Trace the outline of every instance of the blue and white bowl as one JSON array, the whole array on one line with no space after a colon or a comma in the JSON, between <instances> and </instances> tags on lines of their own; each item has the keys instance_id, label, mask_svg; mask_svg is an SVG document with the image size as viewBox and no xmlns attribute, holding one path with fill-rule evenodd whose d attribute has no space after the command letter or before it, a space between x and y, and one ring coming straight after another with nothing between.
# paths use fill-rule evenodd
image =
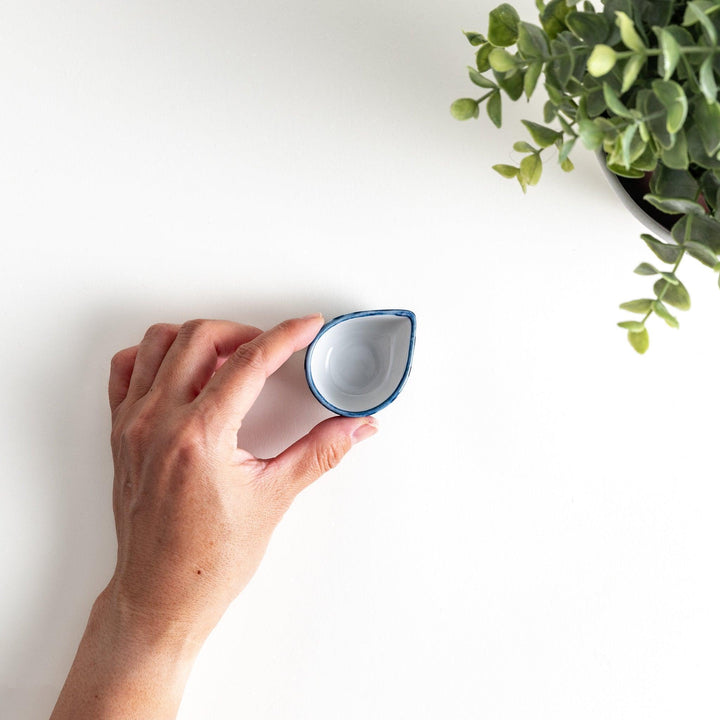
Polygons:
<instances>
[{"instance_id":1,"label":"blue and white bowl","mask_svg":"<svg viewBox=\"0 0 720 720\"><path fill-rule=\"evenodd\" d=\"M308 385L319 402L336 414L353 417L371 415L388 405L398 396L410 373L415 340L416 318L412 311L395 309L356 312L336 317L323 326L306 351L305 370Z\"/></svg>"}]
</instances>

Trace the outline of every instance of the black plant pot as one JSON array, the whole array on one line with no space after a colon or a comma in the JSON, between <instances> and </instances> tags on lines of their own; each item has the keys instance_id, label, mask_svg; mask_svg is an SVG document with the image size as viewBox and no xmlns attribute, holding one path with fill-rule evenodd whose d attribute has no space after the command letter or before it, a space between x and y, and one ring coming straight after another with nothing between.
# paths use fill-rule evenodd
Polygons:
<instances>
[{"instance_id":1,"label":"black plant pot","mask_svg":"<svg viewBox=\"0 0 720 720\"><path fill-rule=\"evenodd\" d=\"M625 206L635 217L647 227L649 231L661 239L670 240L670 230L678 219L679 215L670 215L662 212L645 201L643 197L650 192L649 185L649 174L643 178L633 179L618 176L611 172L607 167L604 154L600 151L598 158L601 167L611 186Z\"/></svg>"}]
</instances>

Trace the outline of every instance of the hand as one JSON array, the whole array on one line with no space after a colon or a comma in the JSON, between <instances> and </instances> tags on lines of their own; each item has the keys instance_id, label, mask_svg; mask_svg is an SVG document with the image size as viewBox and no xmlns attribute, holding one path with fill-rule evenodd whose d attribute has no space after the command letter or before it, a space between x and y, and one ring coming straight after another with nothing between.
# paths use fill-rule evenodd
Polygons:
<instances>
[{"instance_id":1,"label":"hand","mask_svg":"<svg viewBox=\"0 0 720 720\"><path fill-rule=\"evenodd\" d=\"M53 717L115 717L107 707L119 707L117 718L135 712L144 717L173 717L193 658L209 632L256 571L274 528L299 492L340 461L353 444L375 433L373 418L333 418L323 422L274 459L262 460L237 447L237 432L268 377L296 351L308 345L323 323L320 316L286 321L264 333L253 327L218 321L193 321L181 326L157 325L150 328L140 345L118 353L113 360L109 385L115 476L113 498L118 544L117 566L111 581L96 603L84 639ZM84 697L88 697L88 660L100 676L92 691L98 702L85 716L71 702L74 669ZM136 688L133 696L118 704L119 686ZM125 663L133 667L116 668L107 653Z\"/></svg>"}]
</instances>

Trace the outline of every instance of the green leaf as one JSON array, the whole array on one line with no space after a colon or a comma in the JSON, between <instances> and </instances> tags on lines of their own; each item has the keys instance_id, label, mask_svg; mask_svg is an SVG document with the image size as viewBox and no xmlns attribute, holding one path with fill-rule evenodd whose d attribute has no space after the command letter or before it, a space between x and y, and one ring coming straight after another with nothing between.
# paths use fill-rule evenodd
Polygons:
<instances>
[{"instance_id":1,"label":"green leaf","mask_svg":"<svg viewBox=\"0 0 720 720\"><path fill-rule=\"evenodd\" d=\"M631 112L622 102L615 91L610 85L609 83L605 82L603 86L604 99L609 110L621 117L629 119L634 119Z\"/></svg>"},{"instance_id":2,"label":"green leaf","mask_svg":"<svg viewBox=\"0 0 720 720\"><path fill-rule=\"evenodd\" d=\"M489 56L489 62L492 69L501 73L508 72L516 67L516 62L513 56L508 51L503 48L497 47L492 50Z\"/></svg>"},{"instance_id":3,"label":"green leaf","mask_svg":"<svg viewBox=\"0 0 720 720\"><path fill-rule=\"evenodd\" d=\"M623 321L618 323L618 326L624 329L626 329L631 333L637 333L641 332L646 329L644 323L637 321L632 321Z\"/></svg>"},{"instance_id":4,"label":"green leaf","mask_svg":"<svg viewBox=\"0 0 720 720\"><path fill-rule=\"evenodd\" d=\"M598 150L602 146L605 135L595 122L591 120L584 119L579 122L578 131L581 139L586 148L592 151Z\"/></svg>"},{"instance_id":5,"label":"green leaf","mask_svg":"<svg viewBox=\"0 0 720 720\"><path fill-rule=\"evenodd\" d=\"M570 159L566 158L567 159L562 160L560 164L561 164L561 169L565 172L570 172L574 170L574 165Z\"/></svg>"},{"instance_id":6,"label":"green leaf","mask_svg":"<svg viewBox=\"0 0 720 720\"><path fill-rule=\"evenodd\" d=\"M710 156L715 155L720 151L720 103L714 102L709 104L701 100L695 103L695 118L705 152Z\"/></svg>"},{"instance_id":7,"label":"green leaf","mask_svg":"<svg viewBox=\"0 0 720 720\"><path fill-rule=\"evenodd\" d=\"M665 197L674 197L694 200L698 197L699 185L697 181L690 172L681 170L675 170L660 166L652 177L650 185L650 190L653 194Z\"/></svg>"},{"instance_id":8,"label":"green leaf","mask_svg":"<svg viewBox=\"0 0 720 720\"><path fill-rule=\"evenodd\" d=\"M520 171L520 168L511 165L503 164L497 164L492 166L492 169L498 173L505 178L511 179L517 177Z\"/></svg>"},{"instance_id":9,"label":"green leaf","mask_svg":"<svg viewBox=\"0 0 720 720\"><path fill-rule=\"evenodd\" d=\"M620 30L622 40L626 47L634 51L645 53L646 47L636 30L632 19L624 12L619 11L615 13L616 15L616 23Z\"/></svg>"},{"instance_id":10,"label":"green leaf","mask_svg":"<svg viewBox=\"0 0 720 720\"><path fill-rule=\"evenodd\" d=\"M687 170L689 166L689 158L687 140L684 130L680 130L676 135L675 139L675 143L671 149L660 148L661 152L661 159L663 164L668 168L680 170Z\"/></svg>"},{"instance_id":11,"label":"green leaf","mask_svg":"<svg viewBox=\"0 0 720 720\"><path fill-rule=\"evenodd\" d=\"M564 35L560 35L558 38L551 41L551 52L555 56L551 64L553 74L561 88L565 88L572 74L575 67L575 55L572 48L568 43Z\"/></svg>"},{"instance_id":12,"label":"green leaf","mask_svg":"<svg viewBox=\"0 0 720 720\"><path fill-rule=\"evenodd\" d=\"M702 92L708 104L716 103L718 87L714 76L713 61L713 56L708 56L703 62L700 68L699 75L699 81Z\"/></svg>"},{"instance_id":13,"label":"green leaf","mask_svg":"<svg viewBox=\"0 0 720 720\"><path fill-rule=\"evenodd\" d=\"M703 5L698 2L688 2L683 21L683 26L688 27L693 25L699 22L702 25L703 31L712 45L716 45L717 41L717 32L712 22L703 10Z\"/></svg>"},{"instance_id":14,"label":"green leaf","mask_svg":"<svg viewBox=\"0 0 720 720\"><path fill-rule=\"evenodd\" d=\"M666 280L661 278L654 284L654 291L659 299L676 308L684 311L689 310L691 306L690 297L686 289L683 284L679 282L675 285L669 284Z\"/></svg>"},{"instance_id":15,"label":"green leaf","mask_svg":"<svg viewBox=\"0 0 720 720\"><path fill-rule=\"evenodd\" d=\"M655 93L650 90L645 89L640 91L638 95L637 103L642 110L647 127L650 131L656 143L661 147L665 149L670 149L674 145L675 139L673 135L667 131L667 110Z\"/></svg>"},{"instance_id":16,"label":"green leaf","mask_svg":"<svg viewBox=\"0 0 720 720\"><path fill-rule=\"evenodd\" d=\"M714 134L716 129L708 126L704 123L697 122L687 130L687 138L688 152L691 162L696 164L703 168L716 170L720 170L720 160L717 156L707 153L705 145L706 141L702 137ZM701 100L697 107L706 106L705 100ZM696 119L700 115L696 109Z\"/></svg>"},{"instance_id":17,"label":"green leaf","mask_svg":"<svg viewBox=\"0 0 720 720\"><path fill-rule=\"evenodd\" d=\"M656 256L662 261L669 264L675 264L683 252L679 246L664 243L655 238L651 235L644 233L641 237Z\"/></svg>"},{"instance_id":18,"label":"green leaf","mask_svg":"<svg viewBox=\"0 0 720 720\"><path fill-rule=\"evenodd\" d=\"M705 211L702 205L694 201L683 198L674 198L664 197L652 194L646 194L643 199L663 212L669 214L685 214L704 215Z\"/></svg>"},{"instance_id":19,"label":"green leaf","mask_svg":"<svg viewBox=\"0 0 720 720\"><path fill-rule=\"evenodd\" d=\"M643 330L638 332L628 331L628 340L633 349L640 354L644 354L649 348L649 337L647 329L643 328Z\"/></svg>"},{"instance_id":20,"label":"green leaf","mask_svg":"<svg viewBox=\"0 0 720 720\"><path fill-rule=\"evenodd\" d=\"M558 159L561 164L565 162L569 157L576 143L577 138L573 137L565 141L561 146L559 154Z\"/></svg>"},{"instance_id":21,"label":"green leaf","mask_svg":"<svg viewBox=\"0 0 720 720\"><path fill-rule=\"evenodd\" d=\"M637 133L638 125L630 125L625 131L622 136L621 145L623 162L626 168L631 167L631 147Z\"/></svg>"},{"instance_id":22,"label":"green leaf","mask_svg":"<svg viewBox=\"0 0 720 720\"><path fill-rule=\"evenodd\" d=\"M502 103L500 93L499 91L492 93L487 103L486 108L488 116L496 127L500 128L502 124Z\"/></svg>"},{"instance_id":23,"label":"green leaf","mask_svg":"<svg viewBox=\"0 0 720 720\"><path fill-rule=\"evenodd\" d=\"M506 73L495 72L495 77L500 87L511 100L516 101L523 94L523 73L518 69L514 69Z\"/></svg>"},{"instance_id":24,"label":"green leaf","mask_svg":"<svg viewBox=\"0 0 720 720\"><path fill-rule=\"evenodd\" d=\"M539 154L532 154L524 157L520 164L520 176L528 186L535 186L539 181L542 174L542 160Z\"/></svg>"},{"instance_id":25,"label":"green leaf","mask_svg":"<svg viewBox=\"0 0 720 720\"><path fill-rule=\"evenodd\" d=\"M672 34L664 28L655 28L658 34L661 53L659 60L659 70L662 75L664 80L669 80L675 71L681 55L680 49L680 45Z\"/></svg>"},{"instance_id":26,"label":"green leaf","mask_svg":"<svg viewBox=\"0 0 720 720\"><path fill-rule=\"evenodd\" d=\"M659 300L652 301L652 308L656 315L665 321L670 327L677 328L679 327L679 322L667 309L665 305Z\"/></svg>"},{"instance_id":27,"label":"green leaf","mask_svg":"<svg viewBox=\"0 0 720 720\"><path fill-rule=\"evenodd\" d=\"M643 262L635 268L634 272L637 274L646 276L655 275L660 272L653 266L648 263Z\"/></svg>"},{"instance_id":28,"label":"green leaf","mask_svg":"<svg viewBox=\"0 0 720 720\"><path fill-rule=\"evenodd\" d=\"M562 138L562 133L556 131L539 124L530 121L524 120L522 122L528 130L532 138L540 147L545 148L550 146L558 140Z\"/></svg>"},{"instance_id":29,"label":"green leaf","mask_svg":"<svg viewBox=\"0 0 720 720\"><path fill-rule=\"evenodd\" d=\"M628 169L618 164L607 164L608 169L616 175L623 177L634 179L639 179L644 177L645 173L644 171L636 169L632 167Z\"/></svg>"},{"instance_id":30,"label":"green leaf","mask_svg":"<svg viewBox=\"0 0 720 720\"><path fill-rule=\"evenodd\" d=\"M654 301L651 299L639 299L623 303L620 305L620 309L639 314L645 314L651 310Z\"/></svg>"},{"instance_id":31,"label":"green leaf","mask_svg":"<svg viewBox=\"0 0 720 720\"><path fill-rule=\"evenodd\" d=\"M646 56L643 54L636 54L629 59L625 66L623 74L623 81L621 91L623 94L629 90L633 85L646 61Z\"/></svg>"},{"instance_id":32,"label":"green leaf","mask_svg":"<svg viewBox=\"0 0 720 720\"><path fill-rule=\"evenodd\" d=\"M478 103L476 100L469 98L463 98L455 101L451 106L450 110L453 117L458 120L464 121L478 116Z\"/></svg>"},{"instance_id":33,"label":"green leaf","mask_svg":"<svg viewBox=\"0 0 720 720\"><path fill-rule=\"evenodd\" d=\"M567 16L566 23L571 32L580 40L592 46L597 45L606 41L610 31L610 26L606 18L602 15L597 13L583 12L573 12Z\"/></svg>"},{"instance_id":34,"label":"green leaf","mask_svg":"<svg viewBox=\"0 0 720 720\"><path fill-rule=\"evenodd\" d=\"M715 268L718 263L718 257L710 248L702 244L692 241L686 241L683 246L691 256L695 258L710 268Z\"/></svg>"},{"instance_id":35,"label":"green leaf","mask_svg":"<svg viewBox=\"0 0 720 720\"><path fill-rule=\"evenodd\" d=\"M470 43L470 44L474 46L478 46L486 42L486 38L481 34L476 32L470 31L464 31L464 34Z\"/></svg>"},{"instance_id":36,"label":"green leaf","mask_svg":"<svg viewBox=\"0 0 720 720\"><path fill-rule=\"evenodd\" d=\"M513 148L515 151L525 153L531 153L537 152L537 148L534 147L528 143L524 141L519 141L513 144Z\"/></svg>"},{"instance_id":37,"label":"green leaf","mask_svg":"<svg viewBox=\"0 0 720 720\"><path fill-rule=\"evenodd\" d=\"M687 215L678 220L673 227L671 233L673 239L681 246L688 241L697 242L711 248L715 253L720 253L720 221L708 216L691 215Z\"/></svg>"},{"instance_id":38,"label":"green leaf","mask_svg":"<svg viewBox=\"0 0 720 720\"><path fill-rule=\"evenodd\" d=\"M605 75L611 71L617 62L617 55L613 48L603 44L600 44L595 46L587 62L587 69L590 74L595 77L600 77Z\"/></svg>"},{"instance_id":39,"label":"green leaf","mask_svg":"<svg viewBox=\"0 0 720 720\"><path fill-rule=\"evenodd\" d=\"M542 72L543 66L543 62L535 62L528 66L523 79L523 87L526 97L530 99L537 85L538 80Z\"/></svg>"},{"instance_id":40,"label":"green leaf","mask_svg":"<svg viewBox=\"0 0 720 720\"><path fill-rule=\"evenodd\" d=\"M549 46L547 37L544 31L538 26L522 21L519 25L519 31L517 43L519 51L525 59L534 60L546 59L549 53Z\"/></svg>"},{"instance_id":41,"label":"green leaf","mask_svg":"<svg viewBox=\"0 0 720 720\"><path fill-rule=\"evenodd\" d=\"M668 132L672 134L677 133L683 126L688 113L688 100L682 87L677 82L661 80L656 80L652 82L652 88L654 93L667 111L666 127Z\"/></svg>"},{"instance_id":42,"label":"green leaf","mask_svg":"<svg viewBox=\"0 0 720 720\"><path fill-rule=\"evenodd\" d=\"M498 86L493 82L485 77L479 72L470 66L468 69L470 78L473 83L481 88L490 89L496 88Z\"/></svg>"},{"instance_id":43,"label":"green leaf","mask_svg":"<svg viewBox=\"0 0 720 720\"><path fill-rule=\"evenodd\" d=\"M491 43L487 43L481 47L476 54L476 66L479 72L483 73L488 71L490 68L489 55L495 47Z\"/></svg>"},{"instance_id":44,"label":"green leaf","mask_svg":"<svg viewBox=\"0 0 720 720\"><path fill-rule=\"evenodd\" d=\"M541 11L540 19L544 29L551 39L557 37L560 33L566 29L566 21L567 17L571 11L569 4L564 0L551 0ZM573 0L569 1L574 4Z\"/></svg>"},{"instance_id":45,"label":"green leaf","mask_svg":"<svg viewBox=\"0 0 720 720\"><path fill-rule=\"evenodd\" d=\"M518 39L518 35L520 18L516 10L510 4L504 3L493 10L489 16L488 40L496 47L506 47L514 45Z\"/></svg>"}]
</instances>

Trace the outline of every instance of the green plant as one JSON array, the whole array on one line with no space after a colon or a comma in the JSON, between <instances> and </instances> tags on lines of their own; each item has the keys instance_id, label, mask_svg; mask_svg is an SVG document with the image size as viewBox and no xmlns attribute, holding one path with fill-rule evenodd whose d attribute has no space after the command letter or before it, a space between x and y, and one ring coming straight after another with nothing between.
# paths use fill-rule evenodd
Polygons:
<instances>
[{"instance_id":1,"label":"green plant","mask_svg":"<svg viewBox=\"0 0 720 720\"><path fill-rule=\"evenodd\" d=\"M671 227L671 243L645 233L641 238L667 269L642 262L634 272L654 277L653 296L623 303L620 308L643 317L618 323L628 331L629 342L637 352L644 353L650 345L646 323L653 314L675 328L679 323L667 307L688 310L691 296L676 274L681 262L688 254L720 274L720 105L717 100L720 77L720 0L603 0L598 11L592 3L575 0L536 0L540 25L522 22L515 8L504 2L490 13L487 34L465 32L468 41L477 48L475 66L469 68L470 80L483 91L479 98L462 98L453 103L450 111L459 121L478 117L483 102L492 124L501 127L503 95L514 102L525 96L529 100L542 80L547 96L542 123L523 120L532 141L516 142L513 149L524 156L518 165L499 164L493 167L503 177L517 179L524 192L540 180L546 151L553 147L564 171L574 169L570 158L578 139L591 151L603 150L608 168L619 177L650 180L644 200L670 216L677 216Z\"/></svg>"}]
</instances>

